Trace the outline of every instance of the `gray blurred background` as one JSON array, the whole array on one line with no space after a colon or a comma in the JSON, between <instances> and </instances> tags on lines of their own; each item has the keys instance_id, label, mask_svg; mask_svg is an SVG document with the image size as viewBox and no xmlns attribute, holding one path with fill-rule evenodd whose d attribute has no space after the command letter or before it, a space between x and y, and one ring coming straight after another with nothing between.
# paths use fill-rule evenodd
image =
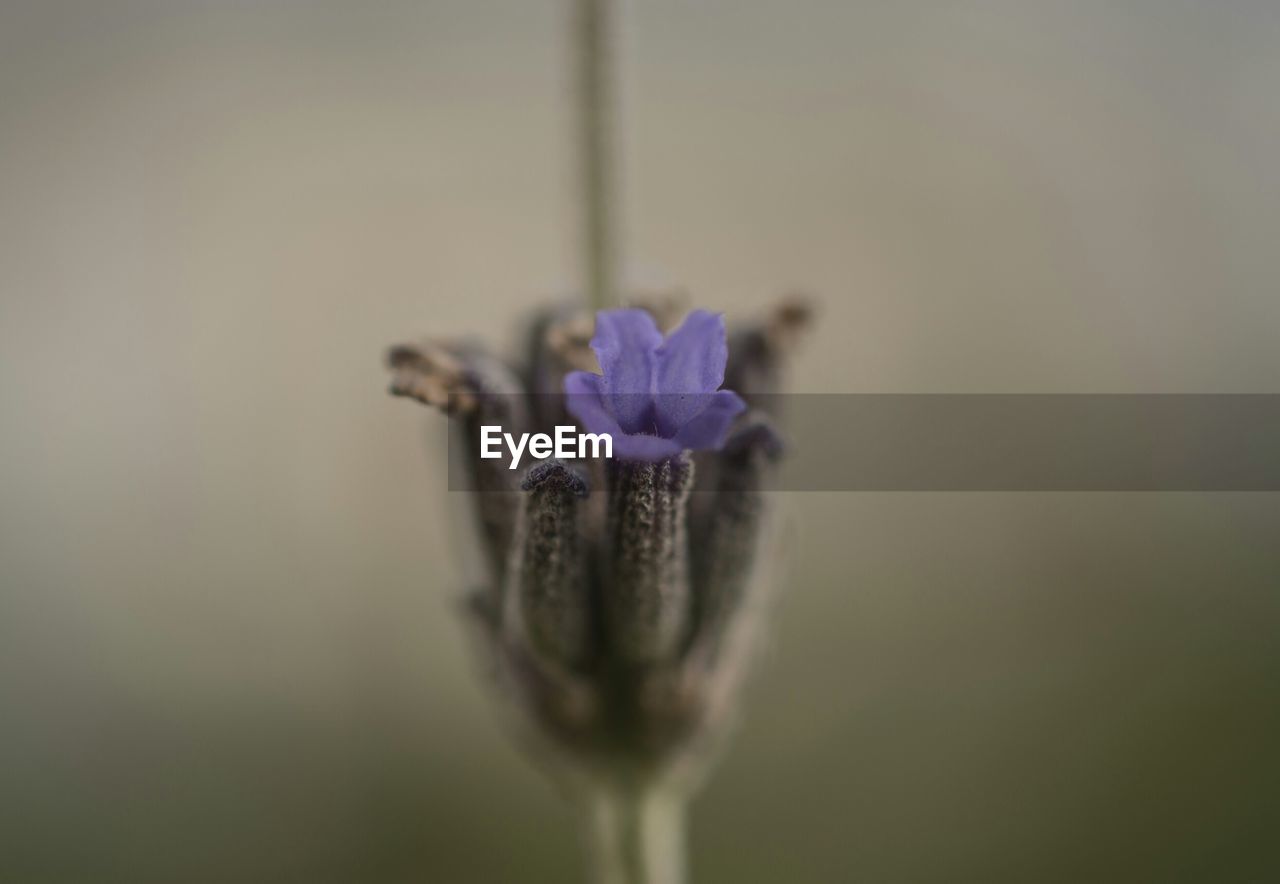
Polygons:
<instances>
[{"instance_id":1,"label":"gray blurred background","mask_svg":"<svg viewBox=\"0 0 1280 884\"><path fill-rule=\"evenodd\" d=\"M476 331L505 342L528 307L575 284L564 6L553 0L379 2L0 1L0 880L18 882L481 882L578 880L574 816L504 737L455 614L464 569L454 550L463 499L445 492L436 416L385 395L381 349L408 336ZM1262 2L911 2L635 0L625 22L628 256L635 284L686 287L697 302L741 318L795 285L821 294L825 313L794 374L805 392L1280 392L1280 5ZM792 564L741 734L692 813L695 882L1258 882L1280 878L1275 822L1280 816L1280 498L1267 494L807 494L790 494Z\"/></svg>"}]
</instances>

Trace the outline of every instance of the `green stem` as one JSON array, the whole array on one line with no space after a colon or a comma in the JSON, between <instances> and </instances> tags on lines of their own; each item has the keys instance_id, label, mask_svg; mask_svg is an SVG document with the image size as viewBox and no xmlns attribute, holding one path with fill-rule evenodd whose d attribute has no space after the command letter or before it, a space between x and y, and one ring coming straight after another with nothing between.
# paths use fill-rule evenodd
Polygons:
<instances>
[{"instance_id":1,"label":"green stem","mask_svg":"<svg viewBox=\"0 0 1280 884\"><path fill-rule=\"evenodd\" d=\"M659 792L632 791L606 788L591 795L586 809L592 874L590 884L681 884L685 881L684 828L684 801L677 795Z\"/></svg>"},{"instance_id":2,"label":"green stem","mask_svg":"<svg viewBox=\"0 0 1280 884\"><path fill-rule=\"evenodd\" d=\"M614 194L615 185L614 98L611 70L613 62L611 0L574 0L578 146L584 279L589 306L595 311L616 302L617 238L615 228L616 216Z\"/></svg>"}]
</instances>

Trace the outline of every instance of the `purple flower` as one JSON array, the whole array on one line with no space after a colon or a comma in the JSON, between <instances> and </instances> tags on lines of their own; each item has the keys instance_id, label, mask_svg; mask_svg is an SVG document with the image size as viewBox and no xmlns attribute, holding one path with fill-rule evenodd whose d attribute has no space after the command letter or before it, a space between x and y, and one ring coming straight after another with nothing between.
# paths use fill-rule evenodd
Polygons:
<instances>
[{"instance_id":1,"label":"purple flower","mask_svg":"<svg viewBox=\"0 0 1280 884\"><path fill-rule=\"evenodd\" d=\"M656 462L672 458L684 450L720 449L733 419L746 408L744 401L733 391L721 390L728 355L723 315L695 309L665 340L648 311L641 309L617 309L598 312L592 345L603 375L578 370L567 375L564 382L568 410L591 432L611 434L615 459Z\"/></svg>"}]
</instances>

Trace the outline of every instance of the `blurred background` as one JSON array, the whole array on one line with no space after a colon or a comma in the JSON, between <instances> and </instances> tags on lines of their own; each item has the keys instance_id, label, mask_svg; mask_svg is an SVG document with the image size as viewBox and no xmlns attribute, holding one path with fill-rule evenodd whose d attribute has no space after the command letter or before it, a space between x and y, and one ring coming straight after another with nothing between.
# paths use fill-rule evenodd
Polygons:
<instances>
[{"instance_id":1,"label":"blurred background","mask_svg":"<svg viewBox=\"0 0 1280 884\"><path fill-rule=\"evenodd\" d=\"M574 816L504 736L455 611L464 576L452 526L466 501L445 491L438 417L384 394L383 346L422 334L477 333L508 342L529 307L573 288L576 277L565 6L556 1L0 0L0 880L18 882L467 882L579 880ZM843 0L636 0L624 20L627 257L634 284L685 287L698 303L742 318L797 285L822 296L823 316L793 374L799 392L1277 392L1280 375L1280 6L1258 0L847 2ZM1274 819L1280 818L1280 496L1269 494L805 494L790 494L791 568L738 739L693 809L692 864L698 882L1255 882L1280 878Z\"/></svg>"}]
</instances>

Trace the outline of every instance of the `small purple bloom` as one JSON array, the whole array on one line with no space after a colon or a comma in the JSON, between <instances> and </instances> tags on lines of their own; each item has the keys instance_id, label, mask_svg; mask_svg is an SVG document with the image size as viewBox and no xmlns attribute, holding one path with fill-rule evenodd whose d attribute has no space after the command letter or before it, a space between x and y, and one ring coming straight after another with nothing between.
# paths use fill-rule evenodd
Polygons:
<instances>
[{"instance_id":1,"label":"small purple bloom","mask_svg":"<svg viewBox=\"0 0 1280 884\"><path fill-rule=\"evenodd\" d=\"M581 371L570 372L564 382L568 410L591 432L612 435L614 457L626 460L658 462L678 455L683 450L720 449L733 419L746 408L744 401L733 391L720 390L728 357L723 315L695 309L665 340L648 312L641 309L617 309L598 312L592 346L604 374Z\"/></svg>"}]
</instances>

